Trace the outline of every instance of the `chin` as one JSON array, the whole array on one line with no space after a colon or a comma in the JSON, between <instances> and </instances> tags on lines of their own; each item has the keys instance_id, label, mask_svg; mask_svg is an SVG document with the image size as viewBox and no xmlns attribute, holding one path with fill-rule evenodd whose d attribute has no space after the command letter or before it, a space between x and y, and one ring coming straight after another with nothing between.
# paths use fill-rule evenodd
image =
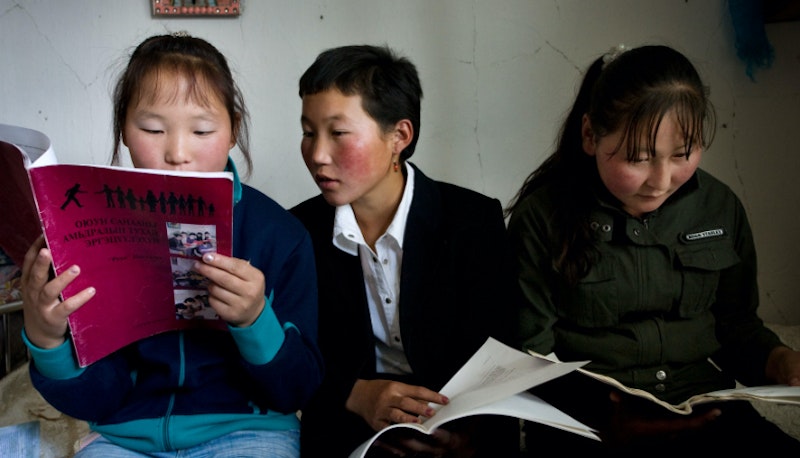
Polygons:
<instances>
[{"instance_id":1,"label":"chin","mask_svg":"<svg viewBox=\"0 0 800 458\"><path fill-rule=\"evenodd\" d=\"M640 218L645 216L659 209L660 205L656 206L649 206L637 209L637 214L638 214Z\"/></svg>"},{"instance_id":2,"label":"chin","mask_svg":"<svg viewBox=\"0 0 800 458\"><path fill-rule=\"evenodd\" d=\"M340 198L337 194L329 192L322 191L323 197L328 204L332 206L336 207L347 204L350 202Z\"/></svg>"}]
</instances>

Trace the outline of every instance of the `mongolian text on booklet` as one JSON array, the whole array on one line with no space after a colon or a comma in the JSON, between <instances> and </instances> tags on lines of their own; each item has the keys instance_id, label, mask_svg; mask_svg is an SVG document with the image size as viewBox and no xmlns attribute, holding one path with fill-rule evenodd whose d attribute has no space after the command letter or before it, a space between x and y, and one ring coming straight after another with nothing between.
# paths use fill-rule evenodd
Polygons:
<instances>
[{"instance_id":1,"label":"mongolian text on booklet","mask_svg":"<svg viewBox=\"0 0 800 458\"><path fill-rule=\"evenodd\" d=\"M61 294L64 300L90 286L96 288L96 295L69 317L70 333L79 364L84 367L140 339L170 330L196 328L227 329L226 324L216 316L207 302L207 280L194 272L191 266L206 252L217 252L230 256L232 251L233 180L231 172L194 173L89 165L58 164L47 136L35 130L0 124L0 202L4 216L0 222L0 246L20 267L29 246L43 233L52 254L54 271L57 275L76 264L82 272Z\"/></svg>"}]
</instances>

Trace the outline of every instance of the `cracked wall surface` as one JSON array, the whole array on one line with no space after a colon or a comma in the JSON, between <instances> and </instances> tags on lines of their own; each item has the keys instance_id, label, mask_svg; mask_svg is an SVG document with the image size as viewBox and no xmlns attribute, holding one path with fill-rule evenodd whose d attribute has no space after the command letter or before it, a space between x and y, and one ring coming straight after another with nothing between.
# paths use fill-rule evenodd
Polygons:
<instances>
[{"instance_id":1,"label":"cracked wall surface","mask_svg":"<svg viewBox=\"0 0 800 458\"><path fill-rule=\"evenodd\" d=\"M751 219L759 255L759 278L763 317L770 322L800 325L800 286L795 261L800 255L797 178L800 162L793 135L800 123L800 28L797 22L770 24L765 28L776 55L772 68L759 70L751 81L736 54L733 28L725 0L582 1L472 0L296 0L291 2L245 1L239 18L152 18L148 2L0 0L0 122L22 125L44 131L51 137L61 162L108 163L112 151L110 87L133 47L148 35L183 30L208 39L227 55L251 110L255 172L249 182L287 207L317 193L300 157L300 101L297 95L297 79L321 49L349 43L389 44L412 59L420 70L424 93L420 146L412 159L431 176L475 189L507 203L530 172L550 153L559 125L571 102L584 67L612 46L664 43L683 51L695 62L710 89L718 116L717 136L701 165L730 185L742 199Z\"/></svg>"}]
</instances>

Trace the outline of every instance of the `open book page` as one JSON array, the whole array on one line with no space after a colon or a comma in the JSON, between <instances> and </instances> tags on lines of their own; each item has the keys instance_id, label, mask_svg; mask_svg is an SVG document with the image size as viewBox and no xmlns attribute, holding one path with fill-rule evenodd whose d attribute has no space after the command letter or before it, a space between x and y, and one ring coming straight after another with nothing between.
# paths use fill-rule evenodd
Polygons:
<instances>
[{"instance_id":1,"label":"open book page","mask_svg":"<svg viewBox=\"0 0 800 458\"><path fill-rule=\"evenodd\" d=\"M233 179L230 172L196 173L88 165L58 164L53 161L42 162L53 148L39 136L40 148L19 137L29 132L6 125L6 137L0 137L1 158L15 165L14 187L4 188L4 200L19 203L20 214L13 213L11 229L20 222L26 207L34 207L35 232L43 231L53 259L53 269L57 275L74 265L80 266L81 274L62 291L62 298L67 299L90 286L96 288L96 296L69 316L70 332L80 366L85 366L139 339L174 329L203 328L227 330L226 324L216 316L207 302L207 280L192 272L192 265L207 251L230 256L232 252ZM17 233L4 226L0 234L0 244L24 253L33 241L16 239ZM27 151L45 151L37 160L23 161L23 168L19 167L20 157ZM17 149L7 140L15 138L26 146ZM32 203L28 201L32 189Z\"/></svg>"},{"instance_id":2,"label":"open book page","mask_svg":"<svg viewBox=\"0 0 800 458\"><path fill-rule=\"evenodd\" d=\"M526 391L524 391L502 399L473 409L466 414L451 416L449 418L436 415L430 418L423 424L429 432L434 430L450 421L467 416L487 414L508 416L535 422L574 433L591 439L600 440L595 430L585 425L538 397Z\"/></svg>"},{"instance_id":3,"label":"open book page","mask_svg":"<svg viewBox=\"0 0 800 458\"><path fill-rule=\"evenodd\" d=\"M536 421L589 437L595 437L593 431L537 397L529 394L526 390L571 372L587 362L558 363L534 357L508 346L490 337L448 382L439 392L447 396L450 401L447 405L430 404L437 411L432 417L424 419L422 424L405 423L392 425L381 430L352 453L351 457L363 457L371 445L390 429L407 428L426 434L451 421L473 415L488 414L504 415Z\"/></svg>"},{"instance_id":4,"label":"open book page","mask_svg":"<svg viewBox=\"0 0 800 458\"><path fill-rule=\"evenodd\" d=\"M736 400L765 401L783 404L800 405L800 386L776 385L769 385L765 386L743 387L738 388L721 390L698 395L692 397L677 406L675 406L690 413L693 405L710 402L729 400Z\"/></svg>"},{"instance_id":5,"label":"open book page","mask_svg":"<svg viewBox=\"0 0 800 458\"><path fill-rule=\"evenodd\" d=\"M447 417L436 415L421 424L413 424L409 423L395 424L383 429L351 453L350 458L364 458L372 446L381 440L382 436L391 430L398 433L397 429L407 429L406 433L409 437L415 434L430 434L439 427L451 421L468 416L479 415L499 415L513 417L531 421L574 433L595 440L600 440L596 433L596 431L583 424L529 392L524 391L466 412L454 413Z\"/></svg>"},{"instance_id":6,"label":"open book page","mask_svg":"<svg viewBox=\"0 0 800 458\"><path fill-rule=\"evenodd\" d=\"M395 423L381 430L354 450L349 456L349 458L365 458L372 447L380 447L380 439L386 435L396 433L405 436L413 437L417 434L426 435L431 433L425 427L420 424L408 423ZM403 431L398 431L402 429Z\"/></svg>"},{"instance_id":7,"label":"open book page","mask_svg":"<svg viewBox=\"0 0 800 458\"><path fill-rule=\"evenodd\" d=\"M714 391L693 396L679 404L671 404L660 399L651 393L644 390L629 387L610 377L590 371L582 367L577 369L578 372L611 386L625 393L648 400L665 408L674 413L686 415L691 414L694 406L706 403L733 400L756 400L786 404L800 405L800 386L776 385L737 388ZM552 354L546 356L530 351L533 356L550 361L558 361L557 357Z\"/></svg>"},{"instance_id":8,"label":"open book page","mask_svg":"<svg viewBox=\"0 0 800 458\"><path fill-rule=\"evenodd\" d=\"M49 138L41 132L31 129L8 125L4 124L0 124L0 141L6 142L20 148L24 153L24 164L26 168L34 166L49 165L57 163L57 160Z\"/></svg>"},{"instance_id":9,"label":"open book page","mask_svg":"<svg viewBox=\"0 0 800 458\"><path fill-rule=\"evenodd\" d=\"M449 416L451 412L463 412L505 398L566 374L586 364L586 362L554 363L550 361L534 358L521 351L508 346L490 337L483 345L458 371L439 392L448 397L451 401L445 406L430 404L437 412L436 416Z\"/></svg>"}]
</instances>

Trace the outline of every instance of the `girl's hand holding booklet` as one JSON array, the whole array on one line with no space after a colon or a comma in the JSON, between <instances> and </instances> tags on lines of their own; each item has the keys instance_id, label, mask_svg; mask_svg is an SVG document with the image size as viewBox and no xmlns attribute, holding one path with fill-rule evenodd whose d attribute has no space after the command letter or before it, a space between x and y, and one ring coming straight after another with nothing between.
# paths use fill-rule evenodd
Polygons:
<instances>
[{"instance_id":1,"label":"girl's hand holding booklet","mask_svg":"<svg viewBox=\"0 0 800 458\"><path fill-rule=\"evenodd\" d=\"M194 173L89 165L58 164L48 136L40 132L22 127L0 124L0 207L4 216L0 221L0 247L21 268L25 252L42 233L52 254L56 275L75 264L81 267L81 274L62 292L63 300L91 285L97 289L96 296L69 317L70 333L80 365L85 366L139 339L169 330L201 327L224 331L228 328L203 301L207 296L204 280L191 270L194 260L211 251L230 256L232 247L233 183L232 173Z\"/></svg>"}]
</instances>

